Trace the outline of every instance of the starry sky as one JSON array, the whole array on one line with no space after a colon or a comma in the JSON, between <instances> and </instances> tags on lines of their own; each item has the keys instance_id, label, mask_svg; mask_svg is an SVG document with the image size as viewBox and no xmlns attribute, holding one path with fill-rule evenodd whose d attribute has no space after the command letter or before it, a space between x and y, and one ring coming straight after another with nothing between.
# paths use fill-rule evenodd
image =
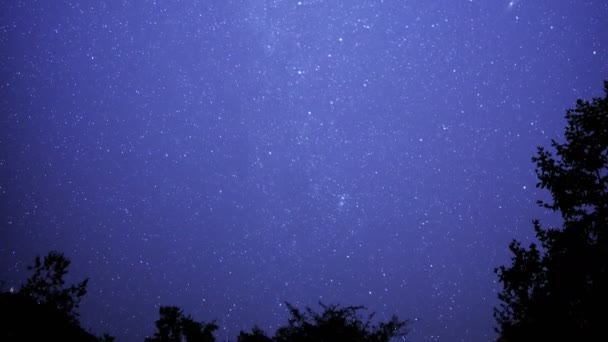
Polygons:
<instances>
[{"instance_id":1,"label":"starry sky","mask_svg":"<svg viewBox=\"0 0 608 342\"><path fill-rule=\"evenodd\" d=\"M234 339L240 330L257 325L271 333L289 317L284 302L317 308L317 302L365 305L383 320L394 314L413 321L411 341L487 341L495 338L492 312L500 286L492 269L509 260L508 244L513 237L527 241L533 236L531 219L556 220L534 204L547 193L537 190L532 158L537 146L560 137L565 126L564 113L578 99L599 96L608 73L608 3L602 0L204 0L67 1L1 0L0 21L0 278L16 288L28 275L26 268L36 255L57 249L73 260L70 280L92 277L81 308L82 325L99 333L108 332L122 341L140 340L153 333L159 305L178 305L198 320L218 320L220 339Z\"/></svg>"}]
</instances>

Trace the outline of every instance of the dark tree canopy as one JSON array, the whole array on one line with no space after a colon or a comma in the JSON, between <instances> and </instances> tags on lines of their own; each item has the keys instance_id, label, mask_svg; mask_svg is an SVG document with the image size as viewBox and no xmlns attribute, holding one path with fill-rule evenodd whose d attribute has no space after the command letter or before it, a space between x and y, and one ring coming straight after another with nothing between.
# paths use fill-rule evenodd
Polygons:
<instances>
[{"instance_id":1,"label":"dark tree canopy","mask_svg":"<svg viewBox=\"0 0 608 342\"><path fill-rule=\"evenodd\" d=\"M354 306L341 307L337 305L321 305L324 311L320 314L307 307L304 313L288 303L286 303L291 316L285 326L279 328L273 338L269 337L256 326L251 333L241 332L238 338L238 342L266 342L270 341L283 342L341 341L366 342L386 342L395 337L405 337L408 332L408 321L400 321L395 315L387 322L382 322L376 325L372 325L371 321L373 314L365 320L361 319L357 313L365 307Z\"/></svg>"},{"instance_id":2,"label":"dark tree canopy","mask_svg":"<svg viewBox=\"0 0 608 342\"><path fill-rule=\"evenodd\" d=\"M273 339L266 335L266 333L257 326L253 327L251 332L247 332L241 331L238 337L237 338L237 342L269 342L273 341Z\"/></svg>"},{"instance_id":3,"label":"dark tree canopy","mask_svg":"<svg viewBox=\"0 0 608 342\"><path fill-rule=\"evenodd\" d=\"M0 341L97 341L97 337L83 329L77 324L58 314L52 306L38 303L31 298L19 293L4 292L0 294Z\"/></svg>"},{"instance_id":4,"label":"dark tree canopy","mask_svg":"<svg viewBox=\"0 0 608 342\"><path fill-rule=\"evenodd\" d=\"M539 180L537 187L547 189L552 195L552 202L538 202L541 206L561 214L563 221L563 227L543 228L538 221L534 221L534 229L541 246L532 243L527 249L516 240L511 243L510 248L514 255L510 266L501 266L496 271L503 288L499 296L501 304L495 311L495 317L499 325L497 331L508 341L571 340L608 340L608 258L608 80L604 84L606 96L588 101L578 100L575 109L566 111L565 143L551 142L555 155L541 146L533 160Z\"/></svg>"},{"instance_id":5,"label":"dark tree canopy","mask_svg":"<svg viewBox=\"0 0 608 342\"><path fill-rule=\"evenodd\" d=\"M115 339L107 334L97 337L80 326L78 309L81 298L85 295L88 279L74 285L67 286L65 280L70 262L62 253L52 251L43 258L37 257L33 266L28 267L33 273L19 291L0 292L0 341L71 341L111 342ZM302 312L287 302L290 315L287 324L277 330L274 337L267 336L265 332L256 326L249 332L241 332L237 338L238 342L277 342L340 341L367 342L386 342L395 337L405 337L408 332L409 322L400 320L395 316L386 322L372 324L373 313L364 320L359 317L359 313L365 307L355 306L322 305L323 313L317 313L309 308ZM160 318L154 323L157 330L153 336L144 340L148 342L215 342L214 334L218 327L215 322L207 323L194 321L191 316L185 315L180 308L173 306L161 306L159 310Z\"/></svg>"},{"instance_id":6,"label":"dark tree canopy","mask_svg":"<svg viewBox=\"0 0 608 342\"><path fill-rule=\"evenodd\" d=\"M200 323L193 320L191 316L184 315L182 310L174 306L161 306L159 310L160 317L155 323L157 330L153 337L146 338L146 342L210 342L215 341L214 332L219 328L214 322L210 323Z\"/></svg>"},{"instance_id":7,"label":"dark tree canopy","mask_svg":"<svg viewBox=\"0 0 608 342\"><path fill-rule=\"evenodd\" d=\"M78 309L81 299L86 293L86 289L88 282L88 278L77 284L66 287L64 278L68 272L68 268L71 262L61 253L52 250L42 261L38 255L33 266L28 266L28 270L33 270L34 274L29 278L19 292L31 298L38 303L53 306L58 312L74 322L78 322Z\"/></svg>"},{"instance_id":8,"label":"dark tree canopy","mask_svg":"<svg viewBox=\"0 0 608 342\"><path fill-rule=\"evenodd\" d=\"M34 272L18 292L9 291L0 294L0 340L7 341L113 341L112 337L106 334L99 338L88 332L81 327L78 320L78 309L81 298L86 294L87 279L75 285L66 286L64 277L67 275L70 262L61 252L51 252L42 260L37 256L34 265L27 268Z\"/></svg>"}]
</instances>

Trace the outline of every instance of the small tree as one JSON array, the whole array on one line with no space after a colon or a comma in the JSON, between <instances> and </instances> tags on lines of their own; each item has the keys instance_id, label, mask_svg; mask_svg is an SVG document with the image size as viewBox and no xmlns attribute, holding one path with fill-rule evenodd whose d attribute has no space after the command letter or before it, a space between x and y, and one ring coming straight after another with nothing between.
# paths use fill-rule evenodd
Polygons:
<instances>
[{"instance_id":1,"label":"small tree","mask_svg":"<svg viewBox=\"0 0 608 342\"><path fill-rule=\"evenodd\" d=\"M568 110L566 114L567 125L564 144L552 141L556 156L541 146L533 160L539 180L537 187L549 190L552 196L552 202L538 201L541 206L560 213L563 219L563 227L544 229L538 221L534 220L534 230L541 246L540 250L534 242L528 248L522 247L520 242L513 241L510 246L513 255L511 267L502 266L495 270L504 289L499 294L500 306L495 309L495 317L499 325L497 331L509 341L566 340L608 340L608 330L604 329L608 321L608 252L608 81L604 84L606 97L593 99L591 103L578 99L575 110Z\"/></svg>"},{"instance_id":2,"label":"small tree","mask_svg":"<svg viewBox=\"0 0 608 342\"><path fill-rule=\"evenodd\" d=\"M58 313L62 314L72 322L78 322L79 315L78 310L81 298L86 294L86 289L88 282L88 278L77 284L66 287L64 278L68 272L70 261L61 253L52 250L42 261L38 255L33 266L28 266L28 270L33 270L34 274L27 279L25 285L22 286L19 293L31 298L40 304L44 304L56 309Z\"/></svg>"},{"instance_id":3,"label":"small tree","mask_svg":"<svg viewBox=\"0 0 608 342\"><path fill-rule=\"evenodd\" d=\"M268 337L265 332L258 327L259 326L254 326L254 327L250 333L242 331L240 333L237 338L237 342L272 342L272 338Z\"/></svg>"},{"instance_id":4,"label":"small tree","mask_svg":"<svg viewBox=\"0 0 608 342\"><path fill-rule=\"evenodd\" d=\"M0 292L0 341L100 341L110 342L115 339L107 333L100 337L95 336L81 327L78 321L78 309L81 298L86 294L87 279L75 285L66 286L64 277L67 275L70 262L61 252L51 252L41 260L40 256L35 259L34 265L28 267L33 273L22 287L15 293L12 288L7 292Z\"/></svg>"},{"instance_id":5,"label":"small tree","mask_svg":"<svg viewBox=\"0 0 608 342\"><path fill-rule=\"evenodd\" d=\"M161 306L159 310L160 318L156 322L157 332L151 337L144 339L148 342L211 342L215 341L214 332L219 328L214 322L210 323L200 323L193 320L189 315L185 316L182 310L174 306Z\"/></svg>"},{"instance_id":6,"label":"small tree","mask_svg":"<svg viewBox=\"0 0 608 342\"><path fill-rule=\"evenodd\" d=\"M356 306L341 307L337 305L328 305L320 304L324 311L320 314L307 307L304 313L287 302L287 306L291 316L285 326L279 328L273 338L268 337L257 327L250 333L241 332L238 339L239 342L266 342L270 341L285 342L340 341L365 342L386 342L395 337L405 337L408 332L409 321L400 321L395 315L387 322L382 322L377 325L371 325L372 314L365 320L361 320L358 313L365 307Z\"/></svg>"}]
</instances>

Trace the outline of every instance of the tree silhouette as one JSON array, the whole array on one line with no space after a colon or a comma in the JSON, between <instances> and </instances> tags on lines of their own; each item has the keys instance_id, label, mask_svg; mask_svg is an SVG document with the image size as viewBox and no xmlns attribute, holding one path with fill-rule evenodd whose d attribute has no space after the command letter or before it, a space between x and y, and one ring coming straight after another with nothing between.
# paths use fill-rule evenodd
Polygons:
<instances>
[{"instance_id":1,"label":"tree silhouette","mask_svg":"<svg viewBox=\"0 0 608 342\"><path fill-rule=\"evenodd\" d=\"M541 146L533 160L539 180L537 187L549 190L552 196L552 202L537 202L543 207L562 214L563 224L561 228L543 228L537 219L533 224L535 233L541 247L533 243L527 249L515 240L509 245L513 255L511 267L502 266L495 270L504 287L499 294L500 306L495 309L494 315L499 325L497 331L508 341L571 340L608 341L608 310L608 173L608 80L604 84L606 96L588 101L578 100L575 109L566 111L565 143L561 144L552 139L555 156Z\"/></svg>"},{"instance_id":2,"label":"tree silhouette","mask_svg":"<svg viewBox=\"0 0 608 342\"><path fill-rule=\"evenodd\" d=\"M272 338L268 337L263 330L261 330L258 326L254 326L254 327L250 333L245 332L241 331L237 338L237 342L269 342L273 341Z\"/></svg>"},{"instance_id":3,"label":"tree silhouette","mask_svg":"<svg viewBox=\"0 0 608 342\"><path fill-rule=\"evenodd\" d=\"M32 270L33 274L17 292L9 291L0 294L0 340L9 341L113 341L113 337L106 334L99 339L90 333L81 328L78 321L78 309L81 298L86 294L87 279L75 285L66 286L64 278L68 272L70 261L61 253L52 251L42 260L37 256L33 266L29 266L27 270Z\"/></svg>"},{"instance_id":4,"label":"tree silhouette","mask_svg":"<svg viewBox=\"0 0 608 342\"><path fill-rule=\"evenodd\" d=\"M150 342L179 342L183 341L190 342L210 342L215 341L214 332L219 328L214 322L210 323L200 323L193 320L189 315L185 316L182 310L174 306L161 306L159 310L160 318L156 322L157 331L153 337L146 338L145 341Z\"/></svg>"},{"instance_id":5,"label":"tree silhouette","mask_svg":"<svg viewBox=\"0 0 608 342\"><path fill-rule=\"evenodd\" d=\"M409 322L399 320L395 315L387 322L382 322L377 325L371 325L372 314L364 321L359 318L358 312L365 308L360 306L353 306L341 307L337 305L328 305L320 304L324 311L319 314L308 308L302 312L287 302L288 308L291 316L288 321L287 325L279 328L274 337L270 338L256 326L251 333L241 332L238 338L237 342L266 342L270 341L283 342L340 341L365 342L385 342L394 337L403 337L407 336Z\"/></svg>"},{"instance_id":6,"label":"tree silhouette","mask_svg":"<svg viewBox=\"0 0 608 342\"><path fill-rule=\"evenodd\" d=\"M25 285L20 289L20 293L31 298L40 304L45 304L51 306L56 309L58 313L63 315L73 322L78 322L78 310L81 298L86 294L86 289L88 282L88 278L77 284L66 287L64 277L68 272L68 268L71 262L61 253L55 251L51 251L42 262L39 256L36 257L34 266L28 266L28 270L33 270L34 274L27 280Z\"/></svg>"}]
</instances>

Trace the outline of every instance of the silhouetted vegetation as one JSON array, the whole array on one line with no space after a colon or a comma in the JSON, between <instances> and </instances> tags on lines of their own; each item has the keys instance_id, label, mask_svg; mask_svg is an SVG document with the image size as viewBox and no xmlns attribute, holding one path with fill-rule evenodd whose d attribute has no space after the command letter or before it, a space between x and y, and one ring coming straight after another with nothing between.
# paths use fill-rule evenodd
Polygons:
<instances>
[{"instance_id":1,"label":"silhouetted vegetation","mask_svg":"<svg viewBox=\"0 0 608 342\"><path fill-rule=\"evenodd\" d=\"M174 306L161 306L159 310L160 318L155 323L157 331L152 338L146 338L145 342L179 342L183 341L190 342L210 342L215 341L214 332L219 328L214 322L210 323L200 323L193 320L189 315L185 316L182 310Z\"/></svg>"},{"instance_id":2,"label":"silhouetted vegetation","mask_svg":"<svg viewBox=\"0 0 608 342\"><path fill-rule=\"evenodd\" d=\"M510 249L514 255L510 266L501 266L496 271L503 288L499 296L501 304L495 311L495 317L499 325L497 331L508 341L608 341L608 310L608 200L608 81L604 84L606 96L588 101L578 100L575 109L567 111L566 118L565 143L561 144L553 140L551 145L555 151L555 155L540 146L533 160L539 180L537 187L549 190L552 196L552 202L538 202L541 206L561 214L563 227L543 228L537 219L533 225L540 248L535 243L526 248L517 241L511 242Z\"/></svg>"},{"instance_id":3,"label":"silhouetted vegetation","mask_svg":"<svg viewBox=\"0 0 608 342\"><path fill-rule=\"evenodd\" d=\"M272 338L268 337L265 332L255 325L251 332L247 332L241 331L237 338L237 342L271 342Z\"/></svg>"},{"instance_id":4,"label":"silhouetted vegetation","mask_svg":"<svg viewBox=\"0 0 608 342\"><path fill-rule=\"evenodd\" d=\"M50 252L42 262L39 256L36 257L34 265L27 268L34 273L26 282L19 292L24 295L31 298L37 303L46 304L55 308L58 313L67 319L72 322L78 322L78 310L81 298L86 294L86 289L88 282L88 278L77 284L66 287L64 278L68 272L68 268L71 262L62 253L54 252Z\"/></svg>"},{"instance_id":5,"label":"silhouetted vegetation","mask_svg":"<svg viewBox=\"0 0 608 342\"><path fill-rule=\"evenodd\" d=\"M238 342L263 342L272 341L279 342L329 341L377 342L385 342L394 337L405 337L408 332L408 322L399 320L395 315L387 322L382 322L377 325L372 325L371 321L373 314L363 321L357 313L365 308L360 306L353 306L341 307L337 305L327 305L320 304L324 310L320 314L307 307L304 313L287 302L288 308L291 316L285 326L279 328L272 339L255 326L251 333L241 332L238 338Z\"/></svg>"},{"instance_id":6,"label":"silhouetted vegetation","mask_svg":"<svg viewBox=\"0 0 608 342\"><path fill-rule=\"evenodd\" d=\"M56 252L51 252L42 260L37 256L34 265L27 268L34 273L17 292L9 291L0 294L0 340L5 341L97 341L98 338L80 327L78 309L81 298L85 295L88 279L74 285L66 286L64 278L67 273L70 262L63 254ZM112 337L106 334L98 339L101 341L113 341Z\"/></svg>"},{"instance_id":7,"label":"silhouetted vegetation","mask_svg":"<svg viewBox=\"0 0 608 342\"><path fill-rule=\"evenodd\" d=\"M27 267L34 272L18 292L8 291L0 294L0 341L114 341L113 337L107 334L97 337L80 327L78 310L81 298L86 294L88 279L74 285L66 286L64 278L68 272L70 261L62 253L51 252L42 260L37 256L33 266ZM364 307L329 305L320 304L324 310L320 315L309 308L302 312L288 303L287 306L291 316L285 326L279 328L274 337L268 337L259 327L254 327L251 332L241 332L237 339L242 342L263 341L368 341L373 342L388 341L393 337L403 337L407 334L408 322L399 320L395 315L389 321L371 325L372 314L365 321L359 318L358 313ZM211 342L216 340L214 334L219 328L215 322L208 323L198 322L175 306L160 306L159 311L160 317L155 324L157 330L153 336L144 340L148 342Z\"/></svg>"}]
</instances>

